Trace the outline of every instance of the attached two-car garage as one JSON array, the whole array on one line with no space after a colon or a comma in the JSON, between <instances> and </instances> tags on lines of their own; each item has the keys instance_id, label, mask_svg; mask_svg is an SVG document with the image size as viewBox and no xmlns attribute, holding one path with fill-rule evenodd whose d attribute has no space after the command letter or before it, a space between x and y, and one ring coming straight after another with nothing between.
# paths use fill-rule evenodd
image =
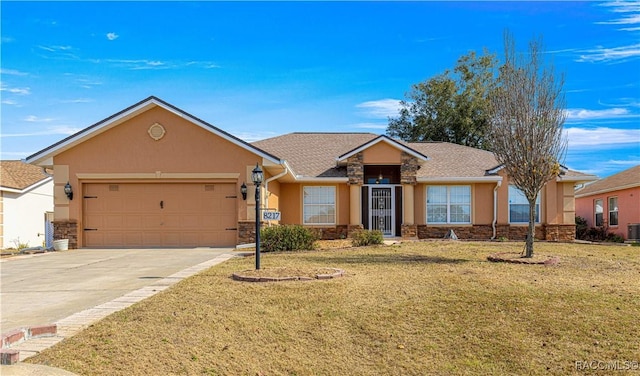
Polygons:
<instances>
[{"instance_id":1,"label":"attached two-car garage","mask_svg":"<svg viewBox=\"0 0 640 376\"><path fill-rule=\"evenodd\" d=\"M83 185L83 221L82 228L85 247L118 247L193 247L232 246L236 245L237 220L236 205L237 195L235 183L88 183Z\"/></svg>"}]
</instances>

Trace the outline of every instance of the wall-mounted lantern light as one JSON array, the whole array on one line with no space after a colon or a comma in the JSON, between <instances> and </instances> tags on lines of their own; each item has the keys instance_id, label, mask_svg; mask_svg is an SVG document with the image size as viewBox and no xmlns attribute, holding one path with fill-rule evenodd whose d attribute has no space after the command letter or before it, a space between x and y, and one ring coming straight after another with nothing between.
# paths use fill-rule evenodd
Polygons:
<instances>
[{"instance_id":1,"label":"wall-mounted lantern light","mask_svg":"<svg viewBox=\"0 0 640 376\"><path fill-rule=\"evenodd\" d=\"M64 187L64 192L70 201L71 200L73 199L73 192L72 187L68 181Z\"/></svg>"},{"instance_id":2,"label":"wall-mounted lantern light","mask_svg":"<svg viewBox=\"0 0 640 376\"><path fill-rule=\"evenodd\" d=\"M262 184L264 176L261 168L256 163L256 167L252 170L252 180L256 187L255 195L256 207L256 211L255 218L256 222L255 226L256 236L255 235L256 243L256 270L260 270L260 185Z\"/></svg>"},{"instance_id":3,"label":"wall-mounted lantern light","mask_svg":"<svg viewBox=\"0 0 640 376\"><path fill-rule=\"evenodd\" d=\"M242 195L242 199L245 200L246 200L247 196L247 187L245 183L243 182L240 188L240 190Z\"/></svg>"}]
</instances>

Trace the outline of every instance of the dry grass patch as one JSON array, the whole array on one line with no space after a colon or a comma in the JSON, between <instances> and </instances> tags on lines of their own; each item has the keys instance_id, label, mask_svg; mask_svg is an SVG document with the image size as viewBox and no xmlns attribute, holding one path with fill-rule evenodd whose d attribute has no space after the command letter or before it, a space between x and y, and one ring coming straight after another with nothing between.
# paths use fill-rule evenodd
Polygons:
<instances>
[{"instance_id":1,"label":"dry grass patch","mask_svg":"<svg viewBox=\"0 0 640 376\"><path fill-rule=\"evenodd\" d=\"M84 375L149 375L172 374L197 375L317 375L534 374L585 374L575 369L576 360L639 361L640 343L637 320L640 315L640 252L634 247L576 245L536 243L536 252L557 255L562 259L558 266L518 265L488 262L487 254L520 251L519 243L418 242L401 245L263 255L263 266L292 268L333 267L345 270L347 277L324 281L253 284L234 281L229 277L233 272L252 268L253 258L236 258L195 276L158 295L111 316L88 329L33 358L29 362L56 366Z\"/></svg>"}]
</instances>

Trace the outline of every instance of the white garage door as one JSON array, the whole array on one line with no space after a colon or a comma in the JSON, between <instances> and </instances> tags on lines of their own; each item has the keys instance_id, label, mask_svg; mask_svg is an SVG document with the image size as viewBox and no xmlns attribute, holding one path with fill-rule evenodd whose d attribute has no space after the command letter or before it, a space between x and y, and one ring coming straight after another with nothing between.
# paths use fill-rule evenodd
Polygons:
<instances>
[{"instance_id":1,"label":"white garage door","mask_svg":"<svg viewBox=\"0 0 640 376\"><path fill-rule=\"evenodd\" d=\"M85 247L166 247L235 246L237 230L236 205L237 195L234 183L193 183L105 184L84 184L84 215L83 230Z\"/></svg>"}]
</instances>

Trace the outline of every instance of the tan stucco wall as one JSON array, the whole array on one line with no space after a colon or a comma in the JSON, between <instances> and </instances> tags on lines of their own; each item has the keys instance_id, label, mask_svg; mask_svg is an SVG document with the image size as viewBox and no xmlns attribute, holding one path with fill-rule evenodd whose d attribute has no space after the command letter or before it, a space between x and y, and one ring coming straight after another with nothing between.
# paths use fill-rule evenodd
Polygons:
<instances>
[{"instance_id":1,"label":"tan stucco wall","mask_svg":"<svg viewBox=\"0 0 640 376\"><path fill-rule=\"evenodd\" d=\"M363 164L401 164L401 151L385 142L380 142L363 151Z\"/></svg>"},{"instance_id":2,"label":"tan stucco wall","mask_svg":"<svg viewBox=\"0 0 640 376\"><path fill-rule=\"evenodd\" d=\"M5 248L4 239L4 202L3 204L4 198L4 194L1 190L0 193L0 249L4 249Z\"/></svg>"},{"instance_id":3,"label":"tan stucco wall","mask_svg":"<svg viewBox=\"0 0 640 376\"><path fill-rule=\"evenodd\" d=\"M414 201L415 199L414 208L414 214L415 224L422 225L426 224L426 184L419 184L414 187Z\"/></svg>"},{"instance_id":4,"label":"tan stucco wall","mask_svg":"<svg viewBox=\"0 0 640 376\"><path fill-rule=\"evenodd\" d=\"M493 197L493 193L496 184L472 184L472 223L478 225L482 225L491 224L493 221L494 210L493 205L494 198Z\"/></svg>"},{"instance_id":5,"label":"tan stucco wall","mask_svg":"<svg viewBox=\"0 0 640 376\"><path fill-rule=\"evenodd\" d=\"M302 224L302 189L300 184L283 184L280 185L280 194L283 199L279 201L282 218L281 224Z\"/></svg>"}]
</instances>

